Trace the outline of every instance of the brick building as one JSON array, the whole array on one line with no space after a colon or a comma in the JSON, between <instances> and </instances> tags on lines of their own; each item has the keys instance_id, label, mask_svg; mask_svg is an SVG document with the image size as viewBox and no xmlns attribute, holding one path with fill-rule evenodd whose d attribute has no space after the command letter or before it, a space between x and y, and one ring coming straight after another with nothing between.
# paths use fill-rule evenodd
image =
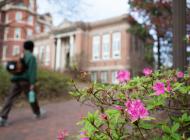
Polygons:
<instances>
[{"instance_id":1,"label":"brick building","mask_svg":"<svg viewBox=\"0 0 190 140\"><path fill-rule=\"evenodd\" d=\"M22 46L24 41L31 36L35 35L36 34L44 32L48 32L51 29L52 23L51 15L49 14L39 15L37 12L37 7L36 0L14 0L11 4L7 4L2 8L0 10L0 57L4 58L13 56L23 51Z\"/></svg>"},{"instance_id":2,"label":"brick building","mask_svg":"<svg viewBox=\"0 0 190 140\"><path fill-rule=\"evenodd\" d=\"M58 71L64 71L68 69L73 66L77 66L80 70L90 72L92 81L99 81L107 83L117 83L116 74L118 70L130 70L134 74L138 73L143 67L145 63L144 58L144 46L143 42L136 37L132 35L127 31L130 25L127 22L127 15L123 15L121 16L112 18L94 22L73 22L65 21L60 25L52 30L48 33L44 33L33 37L36 45L35 54L45 66Z\"/></svg>"}]
</instances>

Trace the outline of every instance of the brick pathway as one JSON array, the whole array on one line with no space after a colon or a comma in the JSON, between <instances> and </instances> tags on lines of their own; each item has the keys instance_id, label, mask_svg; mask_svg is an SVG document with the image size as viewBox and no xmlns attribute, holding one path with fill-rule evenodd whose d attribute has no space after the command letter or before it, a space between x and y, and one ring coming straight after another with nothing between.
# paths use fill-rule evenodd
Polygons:
<instances>
[{"instance_id":1,"label":"brick pathway","mask_svg":"<svg viewBox=\"0 0 190 140\"><path fill-rule=\"evenodd\" d=\"M20 109L15 109L11 112L9 120L10 120L10 125L6 127L2 128L0 128L0 140L56 140L56 137L58 130L62 129L66 129L69 131L70 135L76 135L80 129L81 128L75 124L80 120L81 116L85 115L88 111L92 111L92 108L82 105L78 103L74 100L68 100L70 101L48 104L43 106L47 112L47 117L41 120L35 120L33 116L29 107L24 108ZM76 140L76 138L73 138L73 140Z\"/></svg>"}]
</instances>

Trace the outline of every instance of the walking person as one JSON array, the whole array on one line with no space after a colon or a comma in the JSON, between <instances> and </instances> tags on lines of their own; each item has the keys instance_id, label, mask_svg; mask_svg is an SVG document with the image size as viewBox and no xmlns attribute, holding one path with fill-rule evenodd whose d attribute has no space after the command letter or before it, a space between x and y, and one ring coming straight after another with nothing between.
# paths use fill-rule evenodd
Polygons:
<instances>
[{"instance_id":1,"label":"walking person","mask_svg":"<svg viewBox=\"0 0 190 140\"><path fill-rule=\"evenodd\" d=\"M8 116L14 102L17 97L22 93L24 93L25 94L27 98L31 95L28 94L32 91L35 91L35 85L37 77L37 64L35 56L33 54L34 47L34 43L31 41L25 41L23 45L24 49L24 53L23 60L24 63L26 68L25 69L22 73L18 74L13 74L12 78L11 79L12 84L9 91L4 104L0 113L0 126L6 126L7 124ZM42 117L43 112L41 110L39 106L38 101L36 95L35 96L34 101L30 103L32 110L36 117L38 118Z\"/></svg>"}]
</instances>

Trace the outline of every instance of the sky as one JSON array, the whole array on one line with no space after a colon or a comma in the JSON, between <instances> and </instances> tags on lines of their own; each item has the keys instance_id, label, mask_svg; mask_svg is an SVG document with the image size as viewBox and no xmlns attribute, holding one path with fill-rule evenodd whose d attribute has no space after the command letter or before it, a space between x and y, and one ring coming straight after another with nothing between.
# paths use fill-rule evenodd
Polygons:
<instances>
[{"instance_id":1,"label":"sky","mask_svg":"<svg viewBox=\"0 0 190 140\"><path fill-rule=\"evenodd\" d=\"M79 18L76 20L91 21L99 20L103 19L121 15L125 13L127 13L128 9L127 0L83 0L83 4L84 3L80 11L81 11L80 16L76 15L75 16ZM38 12L41 14L48 12L50 12L51 13L53 17L53 21L54 25L59 25L64 19L64 17L62 15L58 14L57 9L58 9L56 6L49 3L48 0L37 0L38 2Z\"/></svg>"}]
</instances>

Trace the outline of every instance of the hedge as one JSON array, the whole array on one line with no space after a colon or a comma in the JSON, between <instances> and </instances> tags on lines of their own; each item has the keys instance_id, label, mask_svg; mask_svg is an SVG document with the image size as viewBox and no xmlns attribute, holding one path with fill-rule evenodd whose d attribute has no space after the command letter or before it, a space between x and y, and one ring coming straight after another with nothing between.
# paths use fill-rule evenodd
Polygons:
<instances>
[{"instance_id":1,"label":"hedge","mask_svg":"<svg viewBox=\"0 0 190 140\"><path fill-rule=\"evenodd\" d=\"M38 80L36 84L36 86L38 93L38 97L44 99L50 99L57 98L61 96L66 96L69 94L67 94L70 88L69 84L70 82L70 77L63 74L64 73L59 73L45 69L40 69L38 73ZM4 100L5 97L9 89L11 83L10 80L11 76L1 65L0 68L0 101Z\"/></svg>"}]
</instances>

